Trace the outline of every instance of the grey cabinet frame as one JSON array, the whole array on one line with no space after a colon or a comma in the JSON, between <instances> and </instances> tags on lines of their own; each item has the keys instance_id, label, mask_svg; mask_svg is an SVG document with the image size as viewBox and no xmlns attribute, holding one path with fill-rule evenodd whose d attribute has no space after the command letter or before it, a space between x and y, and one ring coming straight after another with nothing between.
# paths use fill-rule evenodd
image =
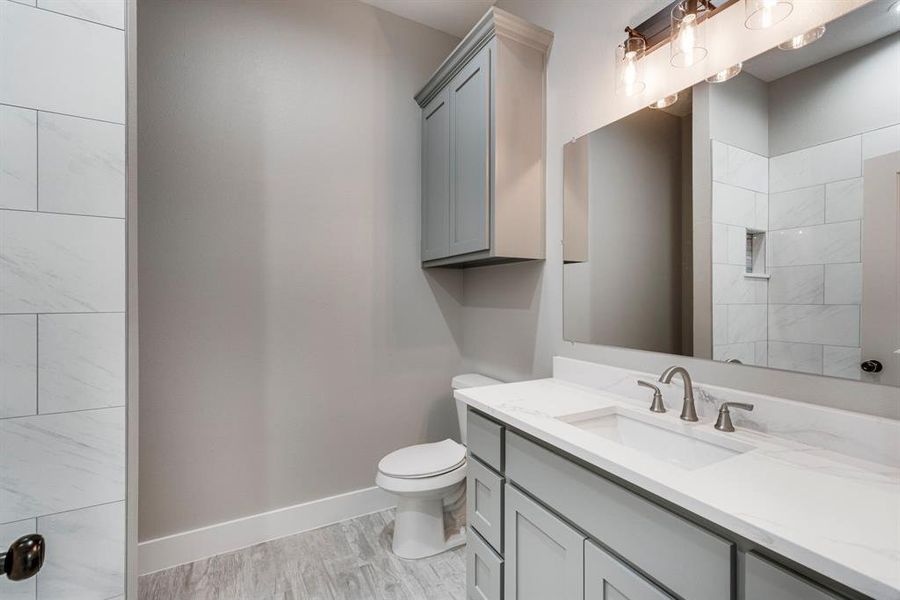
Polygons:
<instances>
[{"instance_id":1,"label":"grey cabinet frame","mask_svg":"<svg viewBox=\"0 0 900 600\"><path fill-rule=\"evenodd\" d=\"M542 600L549 597L555 600L584 600L584 547L585 537L510 484L505 487L505 600ZM550 557L562 553L562 572L555 573L522 568L521 557L526 553ZM519 531L524 525L539 536L523 537ZM541 590L550 586L554 587L551 595L539 595ZM550 565L549 560L542 565Z\"/></svg>"}]
</instances>

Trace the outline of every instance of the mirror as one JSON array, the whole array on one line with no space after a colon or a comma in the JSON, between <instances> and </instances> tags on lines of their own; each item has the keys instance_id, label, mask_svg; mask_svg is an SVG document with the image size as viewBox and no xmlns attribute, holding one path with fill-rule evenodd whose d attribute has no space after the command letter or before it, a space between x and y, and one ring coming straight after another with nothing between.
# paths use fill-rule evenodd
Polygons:
<instances>
[{"instance_id":1,"label":"mirror","mask_svg":"<svg viewBox=\"0 0 900 600\"><path fill-rule=\"evenodd\" d=\"M900 52L900 14L891 13L892 0L875 0L829 24L820 40L799 49L773 49L744 63L740 75L721 83L703 82L679 93L676 102L665 108L646 108L569 143L564 150L564 336L566 340L660 352L900 386Z\"/></svg>"}]
</instances>

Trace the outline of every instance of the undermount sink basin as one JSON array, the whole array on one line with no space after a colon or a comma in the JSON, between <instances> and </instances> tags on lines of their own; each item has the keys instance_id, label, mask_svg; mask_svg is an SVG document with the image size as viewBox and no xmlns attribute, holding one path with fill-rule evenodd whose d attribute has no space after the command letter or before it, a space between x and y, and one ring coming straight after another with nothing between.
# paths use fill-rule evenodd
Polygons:
<instances>
[{"instance_id":1,"label":"undermount sink basin","mask_svg":"<svg viewBox=\"0 0 900 600\"><path fill-rule=\"evenodd\" d=\"M690 426L664 421L659 415L651 414L645 415L632 410L610 407L558 418L582 430L622 445L654 458L689 470L704 467L735 456L753 449L750 445L734 440L721 440L717 435L709 435L697 429L703 425Z\"/></svg>"}]
</instances>

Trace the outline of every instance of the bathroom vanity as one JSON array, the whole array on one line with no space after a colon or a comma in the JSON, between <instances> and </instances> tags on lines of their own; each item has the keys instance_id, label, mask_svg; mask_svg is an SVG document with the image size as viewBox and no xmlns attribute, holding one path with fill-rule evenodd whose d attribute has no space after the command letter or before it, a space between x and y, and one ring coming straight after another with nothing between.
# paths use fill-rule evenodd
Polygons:
<instances>
[{"instance_id":1,"label":"bathroom vanity","mask_svg":"<svg viewBox=\"0 0 900 600\"><path fill-rule=\"evenodd\" d=\"M680 421L681 385L662 385L667 413L650 413L650 397L635 382L652 377L579 361L556 358L553 379L458 391L456 396L468 404L468 596L475 600L664 600L811 600L877 598L900 599L900 470L898 449L900 426L894 421L793 403L774 398L699 386L699 423ZM754 401L754 418L735 414L735 433L714 430L715 406L725 399ZM835 446L812 446L810 436L823 440L845 437ZM794 430L791 420L805 423L806 430ZM777 419L783 419L783 438L778 432Z\"/></svg>"}]
</instances>

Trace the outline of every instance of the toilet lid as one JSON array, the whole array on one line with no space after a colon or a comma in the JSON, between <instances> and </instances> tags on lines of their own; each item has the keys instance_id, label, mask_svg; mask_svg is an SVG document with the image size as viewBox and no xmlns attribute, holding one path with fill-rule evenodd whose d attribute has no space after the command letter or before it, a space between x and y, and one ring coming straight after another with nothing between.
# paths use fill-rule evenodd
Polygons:
<instances>
[{"instance_id":1,"label":"toilet lid","mask_svg":"<svg viewBox=\"0 0 900 600\"><path fill-rule=\"evenodd\" d=\"M407 479L413 479L437 476L454 470L464 463L466 450L464 446L452 440L448 439L441 442L417 445L400 449L389 454L381 460L378 467L380 472L391 477Z\"/></svg>"}]
</instances>

